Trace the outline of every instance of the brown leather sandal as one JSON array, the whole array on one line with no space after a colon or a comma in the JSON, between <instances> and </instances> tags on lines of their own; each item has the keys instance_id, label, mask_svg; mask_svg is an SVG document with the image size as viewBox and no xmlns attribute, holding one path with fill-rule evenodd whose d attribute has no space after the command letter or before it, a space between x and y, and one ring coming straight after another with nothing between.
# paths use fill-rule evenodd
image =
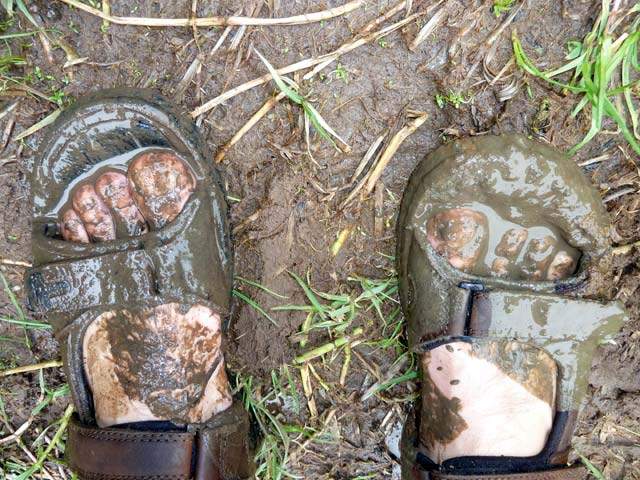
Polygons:
<instances>
[{"instance_id":1,"label":"brown leather sandal","mask_svg":"<svg viewBox=\"0 0 640 480\"><path fill-rule=\"evenodd\" d=\"M89 326L102 313L125 310L132 314L173 302L182 306L202 305L223 319L227 316L232 284L232 256L224 191L217 172L211 166L211 156L193 123L176 113L166 100L149 91L131 90L108 90L86 98L62 114L50 129L40 148L33 174L33 246L34 266L26 275L30 308L52 324L60 341L67 376L76 410L70 426L66 454L70 468L84 479L250 479L254 471L249 416L239 403L201 423L183 423L175 421L140 422L100 429L96 420L93 395L83 365L83 339ZM195 190L176 219L162 227L139 236L98 243L75 243L62 240L58 223L60 204L68 193L69 184L106 168L118 170L141 154L158 151L176 154L189 166L196 181ZM203 387L194 384L185 389L186 404L202 394ZM209 372L214 372L223 363L220 357L213 361Z\"/></svg>"},{"instance_id":2,"label":"brown leather sandal","mask_svg":"<svg viewBox=\"0 0 640 480\"><path fill-rule=\"evenodd\" d=\"M599 195L584 177L575 163L551 148L520 136L488 136L455 141L440 148L423 160L413 172L403 198L398 224L397 264L401 299L407 321L410 347L420 356L429 355L436 347L455 342L466 342L479 351L488 343L499 349L507 342L523 345L537 358L548 359L557 366L559 383L550 387L556 399L554 421L545 446L538 455L526 457L482 456L450 458L438 465L426 454L431 444L450 441L457 433L449 431L449 438L440 437L431 424L438 415L430 415L437 403L429 373L423 380L422 400L405 425L402 446L403 479L578 479L587 475L584 468L567 464L577 414L586 393L592 357L597 345L612 338L627 316L619 302L605 303L583 297L589 264L607 252L609 224ZM503 266L500 261L483 265L480 274L452 267L452 261L465 266L465 259L443 249L437 252L428 236L428 223L441 212L453 209L473 209L485 212L489 228L495 228L497 221L520 225L525 229L544 224L580 253L577 270L569 278L552 281L552 273L532 270L541 280L516 279L508 272L498 269L499 276L491 273L491 266ZM526 371L530 357L515 355L505 361L505 368ZM492 251L493 245L480 245L484 252ZM520 367L513 367L516 361L524 362Z\"/></svg>"}]
</instances>

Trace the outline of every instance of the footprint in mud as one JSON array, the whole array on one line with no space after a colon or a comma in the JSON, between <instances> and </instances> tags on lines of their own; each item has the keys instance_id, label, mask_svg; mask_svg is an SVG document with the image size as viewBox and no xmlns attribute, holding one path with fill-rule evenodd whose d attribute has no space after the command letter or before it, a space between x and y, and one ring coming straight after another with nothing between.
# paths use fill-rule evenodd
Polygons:
<instances>
[{"instance_id":1,"label":"footprint in mud","mask_svg":"<svg viewBox=\"0 0 640 480\"><path fill-rule=\"evenodd\" d=\"M126 423L153 420L171 420L177 422L203 422L231 405L231 397L221 349L220 316L204 306L170 303L135 311L120 309L102 313L88 327L82 343L85 373L93 396L97 422L101 427ZM83 243L106 242L126 236L137 236L163 227L177 217L196 188L196 179L187 164L171 152L150 150L133 158L126 172L108 171L77 186L71 193L69 202L60 215L60 230L64 240Z\"/></svg>"},{"instance_id":2,"label":"footprint in mud","mask_svg":"<svg viewBox=\"0 0 640 480\"><path fill-rule=\"evenodd\" d=\"M485 205L474 205L469 207L453 208L436 213L427 221L427 239L437 253L447 259L452 266L469 273L521 280L559 280L567 278L575 272L580 256L580 252L568 245L555 227L543 224L527 227L513 223L503 218L493 209Z\"/></svg>"}]
</instances>

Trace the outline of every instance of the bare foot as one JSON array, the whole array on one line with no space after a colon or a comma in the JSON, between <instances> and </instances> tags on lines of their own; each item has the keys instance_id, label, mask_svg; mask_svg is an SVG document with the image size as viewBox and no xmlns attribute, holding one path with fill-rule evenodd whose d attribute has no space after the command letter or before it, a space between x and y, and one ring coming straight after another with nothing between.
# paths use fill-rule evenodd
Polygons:
<instances>
[{"instance_id":1,"label":"bare foot","mask_svg":"<svg viewBox=\"0 0 640 480\"><path fill-rule=\"evenodd\" d=\"M84 368L93 397L97 423L101 427L139 421L158 420L191 423L203 422L229 407L232 401L221 349L221 317L205 306L189 306L171 303L135 312L115 310L101 314L88 328L83 341ZM116 231L128 236L142 235L150 229L160 229L179 215L195 189L196 180L188 165L175 155L165 151L152 151L141 154L132 160L127 172L106 171L93 182L82 183L71 195L71 205L61 213L60 223L62 236L67 241L86 243L116 240Z\"/></svg>"}]
</instances>

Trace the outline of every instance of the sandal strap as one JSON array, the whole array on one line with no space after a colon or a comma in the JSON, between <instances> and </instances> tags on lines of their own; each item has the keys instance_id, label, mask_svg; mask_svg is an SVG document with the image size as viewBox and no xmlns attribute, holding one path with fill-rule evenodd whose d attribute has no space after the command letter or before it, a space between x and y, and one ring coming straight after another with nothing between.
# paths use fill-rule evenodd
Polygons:
<instances>
[{"instance_id":1,"label":"sandal strap","mask_svg":"<svg viewBox=\"0 0 640 480\"><path fill-rule=\"evenodd\" d=\"M100 306L130 304L153 295L155 288L153 274L153 264L148 254L143 250L136 250L104 254L94 257L57 262L30 269L27 278L27 284L29 308L37 314L45 315L66 313L76 315L85 310Z\"/></svg>"},{"instance_id":2,"label":"sandal strap","mask_svg":"<svg viewBox=\"0 0 640 480\"><path fill-rule=\"evenodd\" d=\"M587 472L585 468L581 466L566 467L536 472L521 473L503 474L471 475L463 475L441 472L428 472L428 480L522 480L581 480L587 478Z\"/></svg>"},{"instance_id":3,"label":"sandal strap","mask_svg":"<svg viewBox=\"0 0 640 480\"><path fill-rule=\"evenodd\" d=\"M170 238L162 237L134 244L136 248L91 254L89 249L84 257L60 260L31 268L27 274L27 289L29 308L39 315L45 315L58 332L87 310L96 310L107 307L133 308L171 302L188 303L202 303L223 316L227 314L231 285L230 271L224 264L225 250L211 226L220 223L213 218L213 209L205 205L207 198L203 192L197 198L193 198L185 208L176 222L164 234L172 234Z\"/></svg>"},{"instance_id":4,"label":"sandal strap","mask_svg":"<svg viewBox=\"0 0 640 480\"><path fill-rule=\"evenodd\" d=\"M507 338L527 342L542 348L552 355L559 366L561 375L558 396L558 410L563 411L570 411L578 409L586 393L588 381L588 371L583 371L590 368L592 358L598 345L613 338L627 318L626 312L619 302L604 303L580 298L573 298L550 294L504 290L476 291L471 300L470 313L464 334L473 337Z\"/></svg>"},{"instance_id":5,"label":"sandal strap","mask_svg":"<svg viewBox=\"0 0 640 480\"><path fill-rule=\"evenodd\" d=\"M247 413L234 405L231 409L216 416L213 423L197 431L165 431L137 430L126 428L101 428L81 424L75 414L70 422L66 452L67 461L71 469L79 474L82 480L240 480L252 478L254 470L249 442L249 423Z\"/></svg>"}]
</instances>

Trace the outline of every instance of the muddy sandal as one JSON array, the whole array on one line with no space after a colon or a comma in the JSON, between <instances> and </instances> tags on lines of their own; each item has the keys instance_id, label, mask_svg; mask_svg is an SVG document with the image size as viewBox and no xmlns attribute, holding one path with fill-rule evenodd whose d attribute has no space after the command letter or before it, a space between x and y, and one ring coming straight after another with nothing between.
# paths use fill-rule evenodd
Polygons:
<instances>
[{"instance_id":1,"label":"muddy sandal","mask_svg":"<svg viewBox=\"0 0 640 480\"><path fill-rule=\"evenodd\" d=\"M211 157L193 123L177 114L166 100L146 90L107 90L84 99L62 114L49 130L36 159L32 181L34 265L26 277L30 308L55 326L76 411L70 425L66 453L70 468L84 479L253 479L253 469L248 417L240 402L231 404L220 342L230 299L232 280L232 261L225 194L217 173L210 165ZM126 181L128 177L138 208L131 201ZM177 317L184 323L170 323ZM171 193L174 203L165 200Z\"/></svg>"},{"instance_id":2,"label":"muddy sandal","mask_svg":"<svg viewBox=\"0 0 640 480\"><path fill-rule=\"evenodd\" d=\"M417 166L406 189L399 214L397 260L401 299L407 322L409 345L420 356L423 370L421 400L405 425L402 444L403 479L510 479L572 479L585 477L585 468L568 465L571 439L579 409L586 392L592 357L598 344L613 337L627 316L620 304L584 299L588 265L607 252L609 223L600 198L573 161L549 147L520 136L488 136L455 141L436 150ZM515 408L501 425L482 418L482 409L492 410L498 375ZM537 446L516 441L527 428L537 429ZM488 446L470 432L476 428L493 439ZM479 370L467 373L462 365L482 364ZM469 388L465 383L474 385L473 399L469 401ZM476 378L486 370L488 381ZM471 455L465 445L473 444Z\"/></svg>"}]
</instances>

